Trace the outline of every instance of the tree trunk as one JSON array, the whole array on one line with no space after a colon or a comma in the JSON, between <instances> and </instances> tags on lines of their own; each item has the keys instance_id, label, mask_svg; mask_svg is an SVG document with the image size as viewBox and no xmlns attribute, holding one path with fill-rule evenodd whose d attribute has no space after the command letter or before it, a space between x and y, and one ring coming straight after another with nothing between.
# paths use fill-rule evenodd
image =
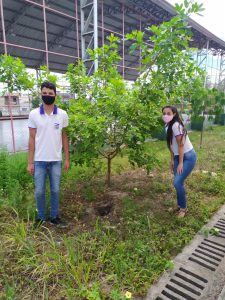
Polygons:
<instances>
[{"instance_id":1,"label":"tree trunk","mask_svg":"<svg viewBox=\"0 0 225 300\"><path fill-rule=\"evenodd\" d=\"M8 94L8 108L10 116L11 129L12 135L13 151L14 154L16 152L15 143L14 127L13 120L12 102L12 96L10 92Z\"/></svg>"},{"instance_id":2,"label":"tree trunk","mask_svg":"<svg viewBox=\"0 0 225 300\"><path fill-rule=\"evenodd\" d=\"M200 149L202 146L203 136L204 126L205 116L203 112L203 114L204 118L202 124L201 134L200 139Z\"/></svg>"},{"instance_id":3,"label":"tree trunk","mask_svg":"<svg viewBox=\"0 0 225 300\"><path fill-rule=\"evenodd\" d=\"M107 172L107 181L106 181L108 186L110 186L111 178L111 162L112 158L108 157L107 160L108 169Z\"/></svg>"},{"instance_id":4,"label":"tree trunk","mask_svg":"<svg viewBox=\"0 0 225 300\"><path fill-rule=\"evenodd\" d=\"M203 133L203 125L201 131L200 144L200 149L202 147Z\"/></svg>"}]
</instances>

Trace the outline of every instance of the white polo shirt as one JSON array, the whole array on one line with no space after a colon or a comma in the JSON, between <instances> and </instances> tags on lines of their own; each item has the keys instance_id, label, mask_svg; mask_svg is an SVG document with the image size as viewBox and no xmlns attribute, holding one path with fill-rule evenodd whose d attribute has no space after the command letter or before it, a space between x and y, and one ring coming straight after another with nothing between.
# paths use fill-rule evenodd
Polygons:
<instances>
[{"instance_id":1,"label":"white polo shirt","mask_svg":"<svg viewBox=\"0 0 225 300\"><path fill-rule=\"evenodd\" d=\"M49 115L45 113L43 105L40 106L40 107L33 110L29 113L28 128L36 128L35 145L35 154L34 161L62 161L62 129L68 126L68 116L66 112L55 105L53 112Z\"/></svg>"},{"instance_id":2,"label":"white polo shirt","mask_svg":"<svg viewBox=\"0 0 225 300\"><path fill-rule=\"evenodd\" d=\"M184 133L183 127L179 122L175 122L172 127L173 135L171 148L174 154L175 155L179 155L178 146L176 139L176 136L183 135ZM194 148L187 134L186 136L183 136L184 148L184 153L186 153ZM166 132L168 128L169 127L166 127Z\"/></svg>"}]
</instances>

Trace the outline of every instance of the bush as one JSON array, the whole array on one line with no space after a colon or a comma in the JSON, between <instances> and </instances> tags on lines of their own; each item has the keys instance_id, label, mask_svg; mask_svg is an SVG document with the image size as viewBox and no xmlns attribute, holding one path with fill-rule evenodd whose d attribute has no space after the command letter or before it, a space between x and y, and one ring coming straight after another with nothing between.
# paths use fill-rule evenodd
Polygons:
<instances>
[{"instance_id":1,"label":"bush","mask_svg":"<svg viewBox=\"0 0 225 300\"><path fill-rule=\"evenodd\" d=\"M34 203L33 199L34 195L33 190L33 179L28 174L26 170L27 162L26 154L18 154L10 155L5 152L0 151L0 204L3 205L10 206L17 210L20 214L26 217L28 211L33 214L33 203Z\"/></svg>"},{"instance_id":2,"label":"bush","mask_svg":"<svg viewBox=\"0 0 225 300\"><path fill-rule=\"evenodd\" d=\"M153 137L151 138L156 138L160 140L166 140L166 133L165 128L162 124L162 126L160 126L154 130L153 131L151 136Z\"/></svg>"},{"instance_id":3,"label":"bush","mask_svg":"<svg viewBox=\"0 0 225 300\"><path fill-rule=\"evenodd\" d=\"M205 118L204 116L192 116L191 119L191 129L194 130L201 131L203 128L203 126Z\"/></svg>"},{"instance_id":4,"label":"bush","mask_svg":"<svg viewBox=\"0 0 225 300\"><path fill-rule=\"evenodd\" d=\"M218 114L220 115L216 115L215 118L214 124L225 125L225 114Z\"/></svg>"}]
</instances>

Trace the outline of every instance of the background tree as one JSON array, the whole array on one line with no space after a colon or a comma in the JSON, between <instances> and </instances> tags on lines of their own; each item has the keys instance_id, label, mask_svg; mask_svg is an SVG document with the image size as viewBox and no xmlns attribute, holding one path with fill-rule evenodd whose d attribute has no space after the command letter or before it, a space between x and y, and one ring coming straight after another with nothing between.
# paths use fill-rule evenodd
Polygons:
<instances>
[{"instance_id":1,"label":"background tree","mask_svg":"<svg viewBox=\"0 0 225 300\"><path fill-rule=\"evenodd\" d=\"M28 73L25 66L21 60L20 58L15 58L11 56L5 54L0 56L0 82L4 83L6 85L4 90L10 93L30 90L33 88L34 84L34 80L33 76Z\"/></svg>"},{"instance_id":2,"label":"background tree","mask_svg":"<svg viewBox=\"0 0 225 300\"><path fill-rule=\"evenodd\" d=\"M205 88L203 84L197 82L196 86L195 84L195 89L191 96L190 101L191 99L192 113L192 122L195 122L200 124L201 135L200 138L200 148L202 145L203 140L204 122L206 118L210 120L210 119L217 118L222 114L224 113L225 100L225 96L224 92L222 92L214 88L213 89Z\"/></svg>"},{"instance_id":3,"label":"background tree","mask_svg":"<svg viewBox=\"0 0 225 300\"><path fill-rule=\"evenodd\" d=\"M6 85L5 86L3 93L8 93L9 100L8 103L9 110L11 121L12 138L13 142L13 149L15 153L14 127L13 127L12 104L12 93L15 92L28 91L32 90L32 89L34 85L34 79L27 71L25 66L21 60L21 59L6 55L1 55L0 58L0 82L1 82Z\"/></svg>"},{"instance_id":4,"label":"background tree","mask_svg":"<svg viewBox=\"0 0 225 300\"><path fill-rule=\"evenodd\" d=\"M141 59L143 75L137 82L140 87L140 96L145 101L150 100L149 94L156 98L163 97L169 103L178 103L183 98L187 91L193 91L193 82L199 77L203 77L204 75L203 71L197 67L196 63L193 59L193 54L196 49L189 48L189 45L192 35L191 29L188 23L188 17L193 13L198 13L203 10L202 5L194 2L185 0L184 4L176 5L177 15L170 20L161 24L158 26L153 25L144 32L138 31L134 31L130 34L127 34L127 39L132 40L133 44L131 47L131 51L135 50L139 46L141 50L142 61Z\"/></svg>"}]
</instances>

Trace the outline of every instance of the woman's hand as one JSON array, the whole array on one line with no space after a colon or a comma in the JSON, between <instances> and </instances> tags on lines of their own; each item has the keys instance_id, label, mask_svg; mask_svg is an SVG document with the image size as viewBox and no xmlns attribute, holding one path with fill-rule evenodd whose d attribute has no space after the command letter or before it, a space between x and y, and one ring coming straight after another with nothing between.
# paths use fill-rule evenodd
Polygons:
<instances>
[{"instance_id":1,"label":"woman's hand","mask_svg":"<svg viewBox=\"0 0 225 300\"><path fill-rule=\"evenodd\" d=\"M177 168L177 172L179 175L183 173L183 163L179 163Z\"/></svg>"}]
</instances>

